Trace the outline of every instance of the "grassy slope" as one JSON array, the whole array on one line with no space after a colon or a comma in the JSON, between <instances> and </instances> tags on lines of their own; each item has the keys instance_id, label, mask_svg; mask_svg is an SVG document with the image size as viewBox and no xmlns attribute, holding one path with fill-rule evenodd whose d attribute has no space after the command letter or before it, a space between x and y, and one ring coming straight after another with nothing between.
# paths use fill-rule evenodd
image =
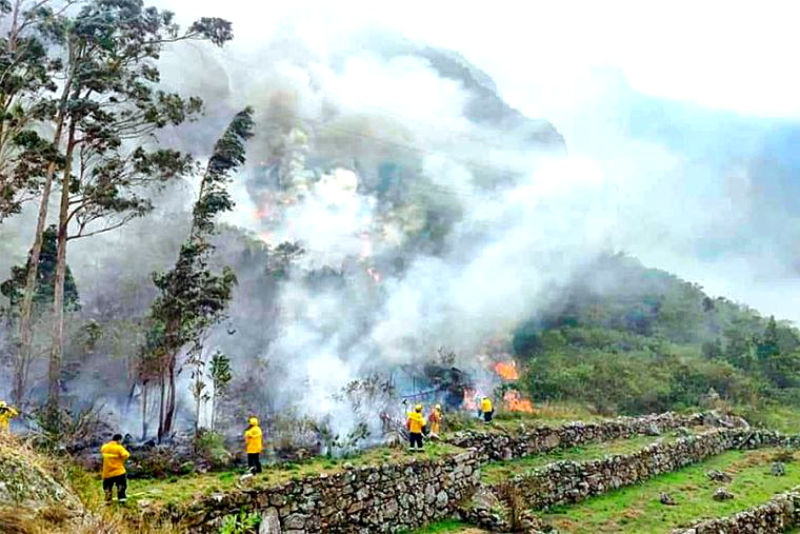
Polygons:
<instances>
[{"instance_id":1,"label":"grassy slope","mask_svg":"<svg viewBox=\"0 0 800 534\"><path fill-rule=\"evenodd\" d=\"M445 520L414 531L414 534L481 534L487 532L487 531L474 527L466 523L456 520Z\"/></svg>"},{"instance_id":2,"label":"grassy slope","mask_svg":"<svg viewBox=\"0 0 800 534\"><path fill-rule=\"evenodd\" d=\"M562 426L568 423L579 421L586 423L597 422L608 419L589 410L585 404L565 402L545 402L535 404L535 413L511 412L504 412L501 407L493 422L488 425L472 414L465 414L455 417L456 430L469 430L493 433L514 433L521 429L521 426L529 429L535 427L553 427Z\"/></svg>"},{"instance_id":3,"label":"grassy slope","mask_svg":"<svg viewBox=\"0 0 800 534\"><path fill-rule=\"evenodd\" d=\"M768 501L772 496L800 484L800 462L788 463L786 477L776 477L769 474L771 458L778 451L772 448L754 451L730 451L703 463L672 473L656 477L642 484L617 490L576 505L554 508L541 516L557 528L576 533L612 533L668 532L672 528L691 524L702 519L730 515ZM704 474L712 469L723 470L733 475L733 482L726 486L737 498L729 501L717 502L710 497L721 484L710 480ZM678 506L665 506L659 503L660 492L668 492L677 502Z\"/></svg>"},{"instance_id":4,"label":"grassy slope","mask_svg":"<svg viewBox=\"0 0 800 534\"><path fill-rule=\"evenodd\" d=\"M354 457L345 459L331 459L316 457L301 463L290 463L267 467L262 475L257 477L257 484L263 486L275 485L297 478L324 473L330 474L342 471L347 462L357 467L392 462L405 462L414 459L430 459L457 452L457 448L439 442L427 441L424 453L409 453L403 449L384 447L367 450ZM231 491L237 487L242 470L220 472L158 479L129 479L129 506L135 506L137 500L146 499L158 505L171 503L178 504L200 496L216 492ZM600 419L577 405L565 404L548 404L537 408L537 414L499 414L493 425L486 425L472 417L459 418L457 430L468 429L497 432L514 432L522 424L528 427L537 426L556 426L569 421L582 420L586 422ZM77 486L85 501L95 505L102 500L102 492L100 486L99 473L86 473L76 469L72 473L72 484Z\"/></svg>"},{"instance_id":5,"label":"grassy slope","mask_svg":"<svg viewBox=\"0 0 800 534\"><path fill-rule=\"evenodd\" d=\"M607 455L626 454L643 448L661 439L668 442L673 441L675 437L667 436L662 438L651 436L636 436L628 439L620 439L603 443L596 443L583 446L556 450L548 453L535 455L517 460L505 462L493 462L482 469L482 481L491 484L498 483L515 475L525 473L557 461L566 460L583 462L599 459Z\"/></svg>"},{"instance_id":6,"label":"grassy slope","mask_svg":"<svg viewBox=\"0 0 800 534\"><path fill-rule=\"evenodd\" d=\"M796 434L800 433L800 409L789 406L783 406L773 405L768 407L759 409L742 409L742 415L749 421L756 426L777 430L787 434Z\"/></svg>"},{"instance_id":7,"label":"grassy slope","mask_svg":"<svg viewBox=\"0 0 800 534\"><path fill-rule=\"evenodd\" d=\"M255 477L255 486L268 487L304 477L324 473L331 474L343 471L345 464L349 463L356 467L386 463L403 463L418 459L431 459L460 451L456 448L445 444L431 442L427 444L423 453L410 453L403 449L395 449L386 447L369 450L355 457L346 459L331 459L317 457L301 463L293 463L265 468L264 473ZM179 504L190 500L217 492L233 491L237 487L242 470L213 473L170 478L161 480L145 479L130 479L128 485L129 507L135 507L137 502L143 499L149 500L158 505ZM99 476L76 472L73 476L73 484L78 485L85 500L95 502L102 497Z\"/></svg>"}]
</instances>

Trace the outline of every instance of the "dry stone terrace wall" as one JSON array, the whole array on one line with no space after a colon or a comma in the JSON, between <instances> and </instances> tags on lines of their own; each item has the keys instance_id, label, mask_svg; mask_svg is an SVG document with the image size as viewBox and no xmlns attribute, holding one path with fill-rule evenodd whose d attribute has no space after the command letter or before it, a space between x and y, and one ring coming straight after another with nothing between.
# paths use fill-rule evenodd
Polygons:
<instances>
[{"instance_id":1,"label":"dry stone terrace wall","mask_svg":"<svg viewBox=\"0 0 800 534\"><path fill-rule=\"evenodd\" d=\"M461 453L431 460L414 459L409 462L352 468L333 475L321 474L266 488L253 487L210 496L176 508L160 509L147 508L143 511L145 522L167 520L179 525L182 532L216 532L224 517L243 510L260 513L264 521L261 533L295 534L317 532L345 533L396 532L420 527L440 519L460 515L462 505L480 486L479 467L494 455L489 453L507 448L509 436L502 434L487 434L480 437L481 448L470 448ZM656 473L674 469L734 446L756 447L790 442L779 435L741 428L720 430L702 438L689 438L671 445L669 450L649 448L647 453L597 462L569 465L562 462L546 468L549 476L540 479L540 489L549 501L555 502L625 484ZM589 425L572 424L559 429L540 429L528 434L535 442L529 450L542 451L558 447L634 435L656 423L659 431L710 422L707 415L677 416L667 414L637 419L624 419ZM554 431L559 441L549 440L544 447L537 436L545 436Z\"/></svg>"},{"instance_id":2,"label":"dry stone terrace wall","mask_svg":"<svg viewBox=\"0 0 800 534\"><path fill-rule=\"evenodd\" d=\"M511 480L530 509L539 509L555 505L573 503L617 488L634 484L657 475L674 471L734 448L756 448L764 446L778 446L797 447L800 443L799 436L786 437L778 433L740 429L718 429L702 434L683 438L671 443L655 443L631 454L610 456L599 460L584 462L561 461L550 464L529 474L515 477Z\"/></svg>"},{"instance_id":3,"label":"dry stone terrace wall","mask_svg":"<svg viewBox=\"0 0 800 534\"><path fill-rule=\"evenodd\" d=\"M687 529L677 529L672 531L673 534L750 534L754 533L765 534L776 534L785 532L794 527L800 526L800 486L791 491L777 496L765 504L728 517L703 521Z\"/></svg>"},{"instance_id":4,"label":"dry stone terrace wall","mask_svg":"<svg viewBox=\"0 0 800 534\"><path fill-rule=\"evenodd\" d=\"M431 522L456 515L460 502L474 490L479 480L479 460L475 450L436 460L418 460L403 464L389 464L351 469L334 475L321 475L265 489L242 490L201 500L180 512L173 512L172 520L180 522L181 528L191 532L215 532L224 516L237 513L242 509L261 512L265 525L261 532L282 532L286 534L297 534L307 532L354 533L391 532L417 528Z\"/></svg>"},{"instance_id":5,"label":"dry stone terrace wall","mask_svg":"<svg viewBox=\"0 0 800 534\"><path fill-rule=\"evenodd\" d=\"M538 427L513 433L476 432L472 431L458 433L446 440L451 444L465 448L474 448L480 451L482 461L493 460L510 460L557 449L578 446L593 442L602 442L644 434L656 435L683 427L694 427L700 425L715 427L746 427L747 423L741 418L722 415L715 412L705 412L685 415L672 413L667 413L635 418L625 417L594 423L576 422L557 427Z\"/></svg>"}]
</instances>

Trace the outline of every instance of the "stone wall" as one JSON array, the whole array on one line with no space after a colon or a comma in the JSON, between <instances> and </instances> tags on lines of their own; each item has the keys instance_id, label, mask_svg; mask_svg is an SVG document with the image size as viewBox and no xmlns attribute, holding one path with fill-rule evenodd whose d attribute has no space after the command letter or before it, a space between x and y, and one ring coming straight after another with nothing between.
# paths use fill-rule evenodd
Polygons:
<instances>
[{"instance_id":1,"label":"stone wall","mask_svg":"<svg viewBox=\"0 0 800 534\"><path fill-rule=\"evenodd\" d=\"M721 415L715 412L704 412L687 415L668 413L639 417L622 417L611 420L592 423L576 422L557 427L541 427L522 429L515 433L481 432L472 431L460 432L447 439L450 444L465 448L474 448L480 451L482 461L495 460L510 460L557 449L578 446L593 442L600 442L640 435L659 435L667 431L685 427L693 427L701 425L712 427L740 428L748 426L742 418Z\"/></svg>"},{"instance_id":2,"label":"stone wall","mask_svg":"<svg viewBox=\"0 0 800 534\"><path fill-rule=\"evenodd\" d=\"M480 488L480 466L509 445L510 435L472 433L470 439L477 440L481 447L437 459L410 458L402 463L350 468L336 474L309 476L271 487L251 487L209 496L176 508L143 510L143 520L149 524L167 520L186 532L216 532L224 517L245 510L262 514L262 534L274 533L295 534L317 532L345 533L395 532L417 528L438 520L463 514L465 502ZM669 444L657 443L637 453L590 462L557 462L529 475L511 480L533 507L572 502L661 473L674 470L736 446L751 448L772 445L800 445L800 437L787 438L778 434L739 427L718 429L705 434L683 438ZM683 426L709 425L709 415L678 416L667 414L635 419L626 418L599 424L572 424L553 429L537 429L527 434L533 441L532 446L523 448L516 442L512 445L519 454L644 433L653 433Z\"/></svg>"},{"instance_id":3,"label":"stone wall","mask_svg":"<svg viewBox=\"0 0 800 534\"><path fill-rule=\"evenodd\" d=\"M352 468L338 474L313 476L270 488L242 490L213 496L200 500L184 509L170 511L170 516L150 519L168 519L188 532L215 532L224 515L237 514L241 509L261 513L264 520L263 533L280 532L287 534L306 532L352 533L391 532L417 528L431 522L455 515L462 500L473 492L479 481L479 459L474 450L435 460L412 460L406 463Z\"/></svg>"},{"instance_id":4,"label":"stone wall","mask_svg":"<svg viewBox=\"0 0 800 534\"><path fill-rule=\"evenodd\" d=\"M680 529L672 530L673 534L717 534L721 533L730 534L749 534L753 533L766 534L776 534L787 532L792 528L800 525L800 486L791 491L777 496L762 505L728 517L702 521L687 529Z\"/></svg>"},{"instance_id":5,"label":"stone wall","mask_svg":"<svg viewBox=\"0 0 800 534\"><path fill-rule=\"evenodd\" d=\"M706 433L685 437L670 443L657 442L631 454L609 456L599 460L584 462L561 461L550 464L529 474L513 477L511 481L529 508L539 509L554 505L573 503L617 488L634 484L657 475L674 471L734 448L755 448L763 446L798 446L798 437L785 437L778 433L743 429L717 429Z\"/></svg>"}]
</instances>

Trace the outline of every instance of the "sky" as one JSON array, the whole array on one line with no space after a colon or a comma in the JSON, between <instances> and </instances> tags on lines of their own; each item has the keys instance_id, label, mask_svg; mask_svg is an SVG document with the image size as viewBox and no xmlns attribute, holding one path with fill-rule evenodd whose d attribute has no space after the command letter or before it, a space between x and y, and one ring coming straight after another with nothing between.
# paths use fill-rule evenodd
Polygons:
<instances>
[{"instance_id":1,"label":"sky","mask_svg":"<svg viewBox=\"0 0 800 534\"><path fill-rule=\"evenodd\" d=\"M617 212L628 223L618 228L612 245L631 253L650 266L663 268L704 286L711 293L744 302L763 312L800 322L800 312L793 305L800 297L800 262L796 261L800 201L792 201L800 175L800 165L793 155L800 140L800 71L796 66L800 37L795 27L800 17L799 2L622 2L451 2L305 1L255 4L248 0L163 0L160 4L176 11L184 23L202 14L232 20L236 37L226 54L257 65L260 46L290 27L319 58L331 53L350 34L366 29L399 33L412 40L457 51L491 76L504 100L528 116L549 119L565 137L572 158L588 162L605 177L610 188L618 187Z\"/></svg>"},{"instance_id":2,"label":"sky","mask_svg":"<svg viewBox=\"0 0 800 534\"><path fill-rule=\"evenodd\" d=\"M762 116L800 118L800 70L794 68L800 38L796 31L800 5L794 1L743 3L717 1L693 2L587 1L541 2L409 1L401 3L345 0L333 2L303 0L281 4L273 2L254 7L250 0L233 0L223 3L210 0L167 0L163 3L185 17L202 13L225 17L234 22L238 48L260 42L289 20L302 26L309 41L325 47L326 37L368 26L398 30L409 38L460 51L494 78L509 103L534 116L566 109L594 89L578 84L595 67L609 67L621 70L635 90L651 95L695 102L706 106Z\"/></svg>"}]
</instances>

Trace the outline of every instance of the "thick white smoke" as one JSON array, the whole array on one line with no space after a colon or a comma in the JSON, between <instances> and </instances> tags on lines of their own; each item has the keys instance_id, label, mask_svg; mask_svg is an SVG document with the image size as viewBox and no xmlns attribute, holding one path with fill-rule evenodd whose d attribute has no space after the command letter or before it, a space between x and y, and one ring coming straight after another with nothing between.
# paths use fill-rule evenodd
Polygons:
<instances>
[{"instance_id":1,"label":"thick white smoke","mask_svg":"<svg viewBox=\"0 0 800 534\"><path fill-rule=\"evenodd\" d=\"M519 321L550 304L575 271L601 251L625 249L658 265L698 279L708 265L693 249L697 233L734 236L751 202L752 178L745 168L716 181L715 172L659 143L630 139L623 127L630 89L606 71L581 77L565 62L583 52L556 36L537 47L522 47L511 41L529 26L527 20L508 21L512 30L500 39L509 50L476 46L469 58L490 65L489 50L498 56L494 74L505 88L510 78L527 80L533 98L518 89L510 95L532 115L544 107L568 139L570 157L539 152L524 131L475 117L499 113L474 95L497 90L483 74L473 72L473 84L438 70L421 46L374 25L360 11L320 5L316 17L307 17L300 7L277 6L266 13L242 2L225 5L177 0L165 2L187 21L198 14L233 18L238 39L222 52L193 42L163 56L163 81L168 87L205 98L209 116L166 139L196 154L206 153L233 113L248 104L257 108L259 132L248 149L248 166L233 186L238 210L225 220L272 245L297 240L305 250L274 296L253 286L239 287L234 315L262 313L270 334L259 348L242 331L224 342L243 347L231 353L240 372L253 363L241 355L255 353L271 374L265 387L276 401L268 409L296 407L317 418L333 413L341 431L356 423L334 395L351 379L433 357L438 347L449 346L468 361L488 339L507 334ZM118 247L76 242L70 260L80 287L110 264L145 281L143 273L168 267L170 254L148 254L154 246L178 247L183 229L140 222L103 239L128 251L124 264L111 263ZM29 242L20 225L0 227L16 256L0 257L0 270L20 261ZM722 256L716 269L753 274L752 264L742 257ZM458 22L455 16L448 21L420 20L418 36L437 37L438 44L451 42L429 29ZM183 190L158 202L189 205L190 196ZM735 275L715 287L743 286ZM482 16L508 18L500 8ZM182 387L184 405L191 405L188 388Z\"/></svg>"}]
</instances>

